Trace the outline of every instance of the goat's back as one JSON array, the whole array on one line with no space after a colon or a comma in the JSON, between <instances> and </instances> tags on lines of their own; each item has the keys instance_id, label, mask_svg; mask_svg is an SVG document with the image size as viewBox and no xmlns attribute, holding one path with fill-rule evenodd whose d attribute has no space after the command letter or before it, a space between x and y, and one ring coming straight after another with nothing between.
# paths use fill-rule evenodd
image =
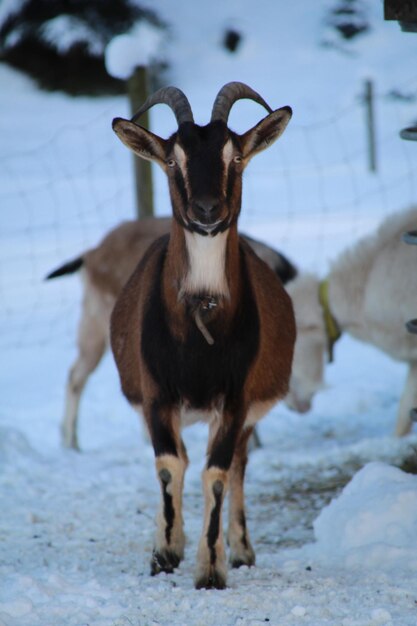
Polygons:
<instances>
[{"instance_id":1,"label":"goat's back","mask_svg":"<svg viewBox=\"0 0 417 626\"><path fill-rule=\"evenodd\" d=\"M117 297L135 268L140 261L151 244L159 237L169 232L171 218L147 218L140 220L133 220L124 222L110 232L100 243L97 247L87 252L84 256L84 266L90 277L90 281L100 289Z\"/></svg>"}]
</instances>

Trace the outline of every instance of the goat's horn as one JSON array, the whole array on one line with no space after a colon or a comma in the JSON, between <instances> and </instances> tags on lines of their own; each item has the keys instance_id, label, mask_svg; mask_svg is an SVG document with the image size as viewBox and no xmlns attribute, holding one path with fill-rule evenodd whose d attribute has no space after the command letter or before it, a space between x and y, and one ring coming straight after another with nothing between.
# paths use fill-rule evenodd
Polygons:
<instances>
[{"instance_id":1,"label":"goat's horn","mask_svg":"<svg viewBox=\"0 0 417 626\"><path fill-rule=\"evenodd\" d=\"M262 97L255 91L246 84L239 82L229 82L221 88L215 99L212 110L211 121L219 120L227 122L231 108L236 101L240 99L250 99L265 107L270 114L272 110Z\"/></svg>"},{"instance_id":2,"label":"goat's horn","mask_svg":"<svg viewBox=\"0 0 417 626\"><path fill-rule=\"evenodd\" d=\"M184 122L194 122L192 110L188 100L184 93L178 88L170 86L171 87L162 88L157 91L148 98L132 118L132 121L134 121L150 108L156 104L166 104L171 108L175 115L178 125Z\"/></svg>"}]
</instances>

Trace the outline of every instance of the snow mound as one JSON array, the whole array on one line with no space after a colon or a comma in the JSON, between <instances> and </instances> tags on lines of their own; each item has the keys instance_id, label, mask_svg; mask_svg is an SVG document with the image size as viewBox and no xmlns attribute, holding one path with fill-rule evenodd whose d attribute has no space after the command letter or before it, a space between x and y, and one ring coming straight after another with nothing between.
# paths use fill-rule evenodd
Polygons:
<instances>
[{"instance_id":1,"label":"snow mound","mask_svg":"<svg viewBox=\"0 0 417 626\"><path fill-rule=\"evenodd\" d=\"M346 567L397 569L417 568L417 546L415 540L417 533L417 477L406 473L397 468L378 462L368 464L357 473L339 496L323 509L314 523L314 529L317 542L313 548L314 554L327 561Z\"/></svg>"},{"instance_id":2,"label":"snow mound","mask_svg":"<svg viewBox=\"0 0 417 626\"><path fill-rule=\"evenodd\" d=\"M133 27L129 33L116 36L110 41L105 50L105 63L107 72L112 76L124 80L130 79L136 67L149 65L153 61L160 60L160 52L163 39L163 35L160 29L145 21L141 21Z\"/></svg>"}]
</instances>

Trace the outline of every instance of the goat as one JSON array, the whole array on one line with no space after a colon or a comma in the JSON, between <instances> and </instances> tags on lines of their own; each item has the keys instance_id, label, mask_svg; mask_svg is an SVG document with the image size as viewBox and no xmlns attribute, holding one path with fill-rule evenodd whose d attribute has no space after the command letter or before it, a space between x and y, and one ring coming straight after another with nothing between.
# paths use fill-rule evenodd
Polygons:
<instances>
[{"instance_id":1,"label":"goat","mask_svg":"<svg viewBox=\"0 0 417 626\"><path fill-rule=\"evenodd\" d=\"M78 353L67 377L64 415L61 425L61 436L64 447L79 450L77 427L79 406L83 390L89 377L99 364L107 348L109 339L110 315L117 297L131 274L151 243L161 235L169 233L172 218L148 218L140 220L133 220L124 222L110 231L96 247L49 273L46 279L51 279L74 273L81 269L83 280L83 293L81 315L78 327ZM297 271L294 265L282 254L263 243L242 234L242 236L256 253L263 260L273 269L284 284L295 277Z\"/></svg>"},{"instance_id":2,"label":"goat","mask_svg":"<svg viewBox=\"0 0 417 626\"><path fill-rule=\"evenodd\" d=\"M158 163L167 175L173 214L170 234L159 239L149 248L118 297L111 316L110 339L124 394L134 409L141 406L154 450L156 470L161 490L161 500L151 562L151 575L172 572L183 558L185 541L182 513L182 490L188 458L180 427L196 417L209 422L207 458L202 477L204 497L204 523L198 549L195 588L222 588L226 586L227 568L222 525L222 508L226 490L230 491L228 539L231 566L254 565L255 556L246 527L243 486L247 454L247 442L256 422L287 393L295 338L295 321L290 298L276 275L238 235L237 222L240 213L243 169L254 155L266 148L282 134L292 114L290 107L272 110L258 93L242 83L228 83L219 92L214 102L210 122L205 126L195 125L190 104L182 91L173 87L164 88L151 95L131 121L115 118L113 128L122 142L138 156ZM178 130L166 140L137 125L134 121L145 111L159 103L166 103L176 115ZM227 123L233 103L242 98L254 100L267 109L268 115L250 130L240 135L229 129Z\"/></svg>"},{"instance_id":3,"label":"goat","mask_svg":"<svg viewBox=\"0 0 417 626\"><path fill-rule=\"evenodd\" d=\"M403 437L411 430L410 409L417 404L417 338L405 330L405 323L417 315L417 261L416 250L402 241L402 234L417 225L417 207L412 208L386 219L375 233L360 240L357 244L340 255L332 265L325 282L310 274L301 274L286 286L293 301L297 325L297 334L290 388L286 401L289 407L302 412L309 410L313 396L323 385L324 362L326 353L331 357L333 344L342 331L362 341L374 345L393 358L408 363L408 373L398 409L395 434Z\"/></svg>"}]
</instances>

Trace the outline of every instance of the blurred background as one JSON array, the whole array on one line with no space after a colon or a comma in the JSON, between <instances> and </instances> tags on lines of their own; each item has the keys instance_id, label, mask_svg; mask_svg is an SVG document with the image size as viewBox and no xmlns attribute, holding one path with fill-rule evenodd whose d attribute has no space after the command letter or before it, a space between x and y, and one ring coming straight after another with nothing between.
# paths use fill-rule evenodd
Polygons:
<instances>
[{"instance_id":1,"label":"blurred background","mask_svg":"<svg viewBox=\"0 0 417 626\"><path fill-rule=\"evenodd\" d=\"M400 130L417 125L417 36L414 25L395 13L387 16L387 5L377 0L292 0L217 0L204 4L179 0L173 4L159 0L3 0L0 8L0 346L3 353L2 384L17 397L15 380L20 374L29 349L38 358L24 367L56 382L60 395L75 348L75 333L81 294L80 283L73 277L45 283L46 273L96 244L113 227L140 214L169 215L170 205L164 174L154 167L147 174L145 199L137 189L133 159L110 130L113 116L129 117L142 98L159 87L172 84L182 89L190 100L197 123L207 124L214 98L222 85L231 80L244 81L260 93L273 108L290 104L295 114L282 140L254 160L245 172L241 229L283 251L298 267L324 273L335 254L374 228L385 216L417 202L417 144L400 139ZM253 102L242 101L235 105L230 116L230 127L241 133L259 121L265 112ZM175 129L175 119L167 106L153 107L148 121L153 131L167 138ZM10 398L3 394L5 405L16 408L19 400Z\"/></svg>"}]
</instances>

